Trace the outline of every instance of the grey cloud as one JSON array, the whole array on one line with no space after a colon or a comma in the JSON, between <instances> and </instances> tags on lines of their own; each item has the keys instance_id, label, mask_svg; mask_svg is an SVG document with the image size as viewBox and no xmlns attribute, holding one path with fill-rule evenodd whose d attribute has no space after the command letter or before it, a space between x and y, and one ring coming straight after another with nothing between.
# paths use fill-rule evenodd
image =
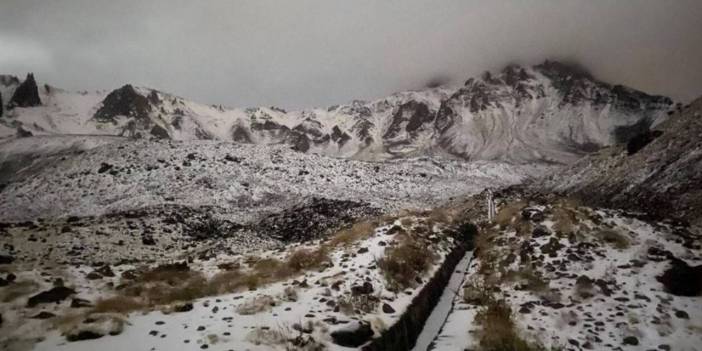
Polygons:
<instances>
[{"instance_id":1,"label":"grey cloud","mask_svg":"<svg viewBox=\"0 0 702 351\"><path fill-rule=\"evenodd\" d=\"M0 54L0 71L18 74L34 70L39 80L70 89L111 89L128 82L150 86L204 102L238 106L273 105L287 107L324 106L359 98L370 98L447 81L458 83L487 69L498 69L509 63L532 64L550 58L580 62L599 78L687 101L702 94L702 48L699 43L701 33L702 3L698 0L659 1L655 0L610 1L600 0L562 1L497 1L493 0L421 1L324 0L312 1L198 1L10 0L0 3L0 49L15 51L11 54ZM9 40L28 42L26 46L9 44Z\"/></svg>"}]
</instances>

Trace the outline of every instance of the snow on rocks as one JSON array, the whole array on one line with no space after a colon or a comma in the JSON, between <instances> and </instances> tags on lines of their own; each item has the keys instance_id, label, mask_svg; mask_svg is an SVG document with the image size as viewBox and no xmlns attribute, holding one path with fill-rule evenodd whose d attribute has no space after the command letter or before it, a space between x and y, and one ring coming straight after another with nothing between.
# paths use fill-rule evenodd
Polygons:
<instances>
[{"instance_id":1,"label":"snow on rocks","mask_svg":"<svg viewBox=\"0 0 702 351\"><path fill-rule=\"evenodd\" d=\"M702 322L702 296L677 296L668 292L658 278L670 267L673 257L694 266L700 264L700 247L680 236L679 232L686 229L660 223L647 223L623 212L591 209L557 199L542 206L545 218L504 214L511 204L503 204L496 223L483 228L477 250L483 250L469 269L467 283L443 329L435 341L436 349L476 348L484 331L474 321L477 314L485 310L483 293L487 288L495 299L506 301L512 312L512 317L521 337L551 347L559 347L566 350L593 349L653 349L696 350L702 340L702 333L694 327Z\"/></svg>"},{"instance_id":2,"label":"snow on rocks","mask_svg":"<svg viewBox=\"0 0 702 351\"><path fill-rule=\"evenodd\" d=\"M327 240L288 245L285 250L262 250L234 255L220 254L213 259L156 266L146 270L138 264L91 267L81 265L72 267L18 271L14 284L31 281L32 287L0 307L8 334L0 340L0 344L12 346L24 342L35 343L34 350L120 350L135 345L148 350L166 350L192 348L219 350L240 349L260 350L279 349L346 349L343 345L360 342L376 336L395 322L442 263L443 259L456 244L451 227L419 213L388 218L354 232L343 231ZM166 287L155 296L159 299L168 294L167 285L157 285L172 273L181 280L195 279L202 286L218 286L232 282L217 277L237 278L247 274L260 278L261 284L198 298L189 303L185 301L150 307L139 305L133 313L126 305L152 296L137 292L152 286ZM419 241L434 259L405 286L398 288L380 264L394 248ZM72 307L68 301L25 307L26 297L36 291L48 290L53 283L70 288L75 297L90 302L89 306ZM329 258L316 260L319 264L311 265L307 259L317 250L323 250ZM134 285L140 274L149 274L149 281L140 285ZM100 302L121 296L117 305ZM89 279L88 274L101 271L101 279ZM48 314L46 319L28 318L42 312ZM289 267L310 267L290 274Z\"/></svg>"},{"instance_id":3,"label":"snow on rocks","mask_svg":"<svg viewBox=\"0 0 702 351\"><path fill-rule=\"evenodd\" d=\"M193 207L210 206L229 213L234 221L246 220L266 212L276 212L312 195L329 198L364 202L385 210L395 210L408 207L426 207L444 200L448 196L477 192L489 184L493 186L517 183L529 176L543 174L549 166L516 166L503 163L487 162L468 163L455 161L438 162L432 159L413 159L382 163L364 162L297 153L284 146L256 146L207 141L181 142L157 142L126 140L96 147L86 151L43 158L39 150L35 153L24 147L18 152L14 141L4 144L0 152L0 159L7 163L31 153L33 162L11 176L0 195L0 220L9 221L33 220L39 217L90 216L160 205L178 204ZM35 140L45 145L44 138Z\"/></svg>"}]
</instances>

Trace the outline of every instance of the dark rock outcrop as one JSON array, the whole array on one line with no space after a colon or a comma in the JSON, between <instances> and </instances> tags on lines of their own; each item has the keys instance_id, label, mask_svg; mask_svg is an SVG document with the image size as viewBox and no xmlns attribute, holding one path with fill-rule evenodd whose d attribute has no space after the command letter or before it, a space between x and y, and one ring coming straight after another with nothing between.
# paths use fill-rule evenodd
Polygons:
<instances>
[{"instance_id":1,"label":"dark rock outcrop","mask_svg":"<svg viewBox=\"0 0 702 351\"><path fill-rule=\"evenodd\" d=\"M168 131L164 128L156 124L155 124L150 131L150 134L155 137L159 139L169 139L170 137Z\"/></svg>"},{"instance_id":2,"label":"dark rock outcrop","mask_svg":"<svg viewBox=\"0 0 702 351\"><path fill-rule=\"evenodd\" d=\"M380 214L379 210L366 204L352 201L335 200L322 198L313 198L304 203L281 212L269 216L252 225L251 230L270 235L275 238L287 242L302 242L320 238L345 225L352 223L358 218L373 216Z\"/></svg>"},{"instance_id":3,"label":"dark rock outcrop","mask_svg":"<svg viewBox=\"0 0 702 351\"><path fill-rule=\"evenodd\" d=\"M136 91L131 85L128 84L120 88L109 93L102 103L102 105L92 117L101 122L107 122L116 123L115 118L119 116L133 117L139 120L147 120L152 107L148 99Z\"/></svg>"},{"instance_id":4,"label":"dark rock outcrop","mask_svg":"<svg viewBox=\"0 0 702 351\"><path fill-rule=\"evenodd\" d=\"M26 78L16 89L8 104L11 107L28 107L39 106L41 105L41 101L39 96L38 89L36 82L32 73L29 73Z\"/></svg>"},{"instance_id":5,"label":"dark rock outcrop","mask_svg":"<svg viewBox=\"0 0 702 351\"><path fill-rule=\"evenodd\" d=\"M670 263L670 266L661 276L657 277L658 281L662 283L667 291L673 295L684 296L698 296L702 295L702 265L696 266L690 266L685 262L679 259L673 258Z\"/></svg>"},{"instance_id":6,"label":"dark rock outcrop","mask_svg":"<svg viewBox=\"0 0 702 351\"><path fill-rule=\"evenodd\" d=\"M39 304L46 303L56 303L60 302L64 300L76 292L72 289L61 286L58 286L46 291L44 291L29 298L27 303L27 307L33 307Z\"/></svg>"},{"instance_id":7,"label":"dark rock outcrop","mask_svg":"<svg viewBox=\"0 0 702 351\"><path fill-rule=\"evenodd\" d=\"M698 98L687 108L669 116L667 120L657 125L655 131L646 132L642 135L631 139L628 144L609 147L578 161L567 169L563 169L541 180L537 186L545 193L554 191L578 198L590 206L617 208L645 213L652 219L674 218L688 224L702 224L702 145L699 138L702 132L702 98Z\"/></svg>"},{"instance_id":8,"label":"dark rock outcrop","mask_svg":"<svg viewBox=\"0 0 702 351\"><path fill-rule=\"evenodd\" d=\"M335 331L330 334L335 344L346 347L358 347L366 343L374 334L369 323L365 322L361 322L356 325L356 328L347 328Z\"/></svg>"}]
</instances>

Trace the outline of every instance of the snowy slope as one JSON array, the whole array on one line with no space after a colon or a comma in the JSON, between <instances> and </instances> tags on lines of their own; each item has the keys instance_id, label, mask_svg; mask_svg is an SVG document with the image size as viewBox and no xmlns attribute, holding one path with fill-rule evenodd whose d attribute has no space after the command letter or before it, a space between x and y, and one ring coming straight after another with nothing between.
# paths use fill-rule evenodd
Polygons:
<instances>
[{"instance_id":1,"label":"snowy slope","mask_svg":"<svg viewBox=\"0 0 702 351\"><path fill-rule=\"evenodd\" d=\"M288 112L274 107L238 109L204 105L152 89L127 85L112 92L70 93L55 88L39 87L43 106L11 109L0 121L2 136L9 136L8 128L22 128L34 134L102 134L162 138L178 140L211 139L259 144L289 144L299 151L341 157L371 160L428 155L442 155L473 160L485 160L570 162L585 153L627 138L629 129L643 129L662 120L671 102L667 98L649 95L624 87L601 82L576 67L548 61L543 64L528 68L510 66L494 75L487 72L480 77L470 79L462 87L445 87L403 92L372 101L356 101L343 105ZM11 83L2 96L11 93Z\"/></svg>"},{"instance_id":2,"label":"snowy slope","mask_svg":"<svg viewBox=\"0 0 702 351\"><path fill-rule=\"evenodd\" d=\"M528 176L539 176L554 168L544 165L513 165L497 162L477 162L469 163L453 160L418 158L381 163L331 158L319 155L295 152L285 145L266 146L233 144L214 141L194 141L186 142L135 140L113 137L46 136L14 139L0 144L0 183L5 185L0 195L0 221L32 220L38 217L87 216L167 204L194 207L211 206L231 215L233 220L247 220L254 214L279 211L311 196L364 202L380 209L425 208L451 197L478 192L488 186L496 187L523 182Z\"/></svg>"}]
</instances>

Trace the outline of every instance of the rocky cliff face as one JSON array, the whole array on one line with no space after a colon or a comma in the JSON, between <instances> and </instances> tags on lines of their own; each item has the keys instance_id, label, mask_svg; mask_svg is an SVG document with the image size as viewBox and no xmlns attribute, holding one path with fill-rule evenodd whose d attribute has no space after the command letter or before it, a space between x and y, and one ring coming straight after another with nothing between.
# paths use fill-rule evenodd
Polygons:
<instances>
[{"instance_id":1,"label":"rocky cliff face","mask_svg":"<svg viewBox=\"0 0 702 351\"><path fill-rule=\"evenodd\" d=\"M655 216L679 218L697 225L702 224L702 142L702 97L684 108L680 106L665 122L655 126L653 130L640 133L626 144L604 149L579 161L570 168L552 175L539 185L543 189L561 192L580 197L598 205L641 211Z\"/></svg>"},{"instance_id":2,"label":"rocky cliff face","mask_svg":"<svg viewBox=\"0 0 702 351\"><path fill-rule=\"evenodd\" d=\"M625 142L663 120L671 102L668 98L650 95L631 89L598 81L583 69L573 65L548 61L533 67L509 66L497 74L487 72L479 77L471 78L462 87L436 87L418 91L401 92L375 101L354 101L345 105L288 112L274 107L266 108L230 109L219 106L206 106L150 89L125 86L106 95L92 94L92 108L64 106L62 99L72 101L76 99L47 93L58 111L43 114L75 116L82 130L68 126L64 120L56 120L43 126L36 118L18 116L18 120L26 119L25 128L35 134L50 133L89 133L108 134L138 137L168 138L176 140L217 139L242 143L267 144L286 144L301 152L319 153L337 157L377 160L414 156L440 155L472 160L500 160L520 163L535 161L565 163L573 161L584 154L618 142Z\"/></svg>"},{"instance_id":3,"label":"rocky cliff face","mask_svg":"<svg viewBox=\"0 0 702 351\"><path fill-rule=\"evenodd\" d=\"M39 96L38 88L36 82L32 73L29 73L26 78L16 89L9 102L9 107L32 107L41 105L41 100Z\"/></svg>"}]
</instances>

